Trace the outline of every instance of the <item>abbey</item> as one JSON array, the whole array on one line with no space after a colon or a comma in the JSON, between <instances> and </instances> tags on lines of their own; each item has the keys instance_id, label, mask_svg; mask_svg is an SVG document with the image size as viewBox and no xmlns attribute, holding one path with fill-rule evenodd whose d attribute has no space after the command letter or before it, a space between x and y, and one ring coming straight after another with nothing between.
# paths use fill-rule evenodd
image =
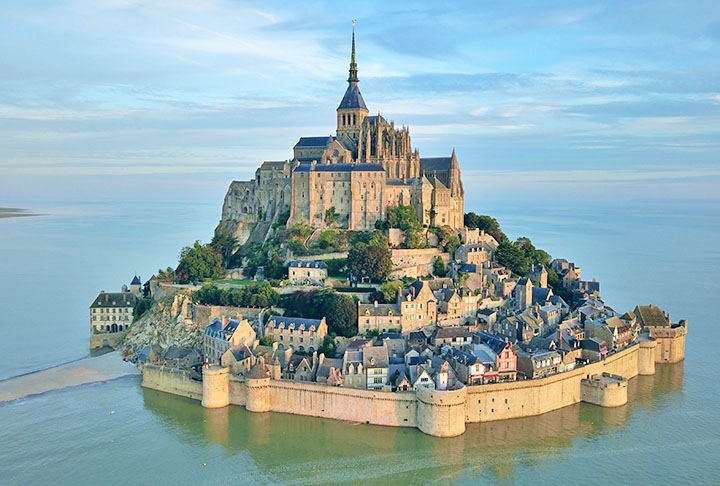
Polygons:
<instances>
[{"instance_id":1,"label":"abbey","mask_svg":"<svg viewBox=\"0 0 720 486\"><path fill-rule=\"evenodd\" d=\"M420 222L428 226L449 226L455 229L463 228L464 192L458 161L454 149L449 157L421 158L418 150L413 148L408 127L399 128L380 115L371 116L360 91L355 49L355 36L353 31L348 86L337 110L335 136L302 137L294 147L292 161L265 161L257 170L252 181L233 181L225 197L222 218L216 232L227 232L235 235L240 243L246 242L254 230L259 238L266 234L271 224L284 213L289 213L288 224L302 223L320 228L335 227L353 230L373 230L376 221L384 219L388 206L412 205Z\"/></svg>"}]
</instances>

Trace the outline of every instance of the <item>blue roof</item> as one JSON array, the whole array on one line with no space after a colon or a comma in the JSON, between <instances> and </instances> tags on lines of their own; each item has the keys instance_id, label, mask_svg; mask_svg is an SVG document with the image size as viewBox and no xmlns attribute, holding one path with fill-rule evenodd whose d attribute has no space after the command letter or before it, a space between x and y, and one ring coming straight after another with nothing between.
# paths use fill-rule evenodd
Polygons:
<instances>
[{"instance_id":1,"label":"blue roof","mask_svg":"<svg viewBox=\"0 0 720 486\"><path fill-rule=\"evenodd\" d=\"M314 326L316 330L317 330L322 321L321 319L312 319L295 317L275 316L271 316L268 322L275 321L275 327L277 327L281 324L284 324L287 328L290 324L294 324L296 328L303 324L307 328Z\"/></svg>"},{"instance_id":2,"label":"blue roof","mask_svg":"<svg viewBox=\"0 0 720 486\"><path fill-rule=\"evenodd\" d=\"M349 85L339 106L338 109L356 109L358 108L362 109L367 110L367 107L360 92L357 82L349 82Z\"/></svg>"},{"instance_id":3,"label":"blue roof","mask_svg":"<svg viewBox=\"0 0 720 486\"><path fill-rule=\"evenodd\" d=\"M420 168L421 172L425 173L436 170L439 171L445 171L450 169L452 164L452 157L436 157L432 158L420 158Z\"/></svg>"},{"instance_id":4,"label":"blue roof","mask_svg":"<svg viewBox=\"0 0 720 486\"><path fill-rule=\"evenodd\" d=\"M341 163L337 164L315 164L314 166L310 164L301 164L293 170L296 172L309 172L313 171L320 172L348 172L355 171L378 172L384 172L383 168L380 164L364 163L350 164Z\"/></svg>"},{"instance_id":5,"label":"blue roof","mask_svg":"<svg viewBox=\"0 0 720 486\"><path fill-rule=\"evenodd\" d=\"M322 261L305 261L299 260L301 261L291 261L288 266L290 267L309 268L327 268L327 264Z\"/></svg>"},{"instance_id":6,"label":"blue roof","mask_svg":"<svg viewBox=\"0 0 720 486\"><path fill-rule=\"evenodd\" d=\"M325 136L323 137L301 137L295 147L325 147L335 139L331 136Z\"/></svg>"},{"instance_id":7,"label":"blue roof","mask_svg":"<svg viewBox=\"0 0 720 486\"><path fill-rule=\"evenodd\" d=\"M141 281L139 277L136 274L131 282L131 285L141 285Z\"/></svg>"}]
</instances>

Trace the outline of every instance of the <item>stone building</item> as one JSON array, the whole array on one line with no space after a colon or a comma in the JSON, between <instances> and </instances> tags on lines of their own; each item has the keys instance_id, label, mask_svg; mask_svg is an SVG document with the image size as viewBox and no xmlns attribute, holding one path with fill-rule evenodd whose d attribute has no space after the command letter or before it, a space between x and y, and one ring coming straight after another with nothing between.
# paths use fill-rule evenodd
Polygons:
<instances>
[{"instance_id":1,"label":"stone building","mask_svg":"<svg viewBox=\"0 0 720 486\"><path fill-rule=\"evenodd\" d=\"M319 319L310 319L294 317L271 316L266 325L264 335L273 337L278 344L278 349L286 349L291 347L294 350L311 353L315 352L322 344L325 336L328 332L328 330L325 318Z\"/></svg>"},{"instance_id":2,"label":"stone building","mask_svg":"<svg viewBox=\"0 0 720 486\"><path fill-rule=\"evenodd\" d=\"M408 127L399 127L379 114L372 116L360 92L355 50L355 37L353 31L351 57L347 89L336 111L336 135L308 137L301 137L293 149L293 159L285 161L267 161L262 164L251 181L233 181L225 197L222 218L215 233L227 232L235 235L241 244L249 240L260 241L279 217L289 213L288 224L302 223L317 227L335 227L357 230L373 229L376 221L384 219L388 206L413 205L419 221L428 226L449 226L456 229L464 227L464 192L458 160L454 150L449 157L421 158L418 149L413 148Z\"/></svg>"},{"instance_id":3,"label":"stone building","mask_svg":"<svg viewBox=\"0 0 720 486\"><path fill-rule=\"evenodd\" d=\"M90 329L91 333L90 344L91 349L107 346L113 347L117 345L123 332L127 330L133 321L133 312L142 295L140 279L135 275L129 290L124 284L121 292L109 292L101 291L89 307L90 319Z\"/></svg>"},{"instance_id":4,"label":"stone building","mask_svg":"<svg viewBox=\"0 0 720 486\"><path fill-rule=\"evenodd\" d=\"M203 351L205 358L211 362L219 361L223 354L231 348L240 344L244 344L249 347L252 347L256 338L256 332L249 323L247 319L233 319L225 318L223 321L216 319L209 325L205 329L203 336Z\"/></svg>"},{"instance_id":5,"label":"stone building","mask_svg":"<svg viewBox=\"0 0 720 486\"><path fill-rule=\"evenodd\" d=\"M328 275L328 268L326 263L322 261L305 261L299 260L297 261L291 261L288 265L288 279L292 285L300 285L304 284L323 285Z\"/></svg>"}]
</instances>

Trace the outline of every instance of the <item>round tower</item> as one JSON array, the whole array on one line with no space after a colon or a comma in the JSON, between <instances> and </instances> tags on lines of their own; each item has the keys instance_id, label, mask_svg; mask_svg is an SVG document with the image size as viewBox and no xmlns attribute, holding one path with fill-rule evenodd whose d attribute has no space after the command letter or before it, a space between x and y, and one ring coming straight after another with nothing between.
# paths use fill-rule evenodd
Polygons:
<instances>
[{"instance_id":1,"label":"round tower","mask_svg":"<svg viewBox=\"0 0 720 486\"><path fill-rule=\"evenodd\" d=\"M222 408L230 404L229 393L229 367L211 366L203 370L203 389L202 406L206 408Z\"/></svg>"},{"instance_id":2,"label":"round tower","mask_svg":"<svg viewBox=\"0 0 720 486\"><path fill-rule=\"evenodd\" d=\"M260 359L253 368L246 378L247 392L247 397L245 406L248 411L255 412L266 412L270 411L270 377L265 368L264 360Z\"/></svg>"},{"instance_id":3,"label":"round tower","mask_svg":"<svg viewBox=\"0 0 720 486\"><path fill-rule=\"evenodd\" d=\"M638 367L638 375L655 375L655 352L657 345L657 341L646 334L642 334L639 340Z\"/></svg>"},{"instance_id":4,"label":"round tower","mask_svg":"<svg viewBox=\"0 0 720 486\"><path fill-rule=\"evenodd\" d=\"M426 434L438 437L453 437L461 435L465 432L465 408L467 397L467 391L465 387L455 390L433 390L423 387L419 387L416 392L417 400L417 410L416 423L418 428Z\"/></svg>"}]
</instances>

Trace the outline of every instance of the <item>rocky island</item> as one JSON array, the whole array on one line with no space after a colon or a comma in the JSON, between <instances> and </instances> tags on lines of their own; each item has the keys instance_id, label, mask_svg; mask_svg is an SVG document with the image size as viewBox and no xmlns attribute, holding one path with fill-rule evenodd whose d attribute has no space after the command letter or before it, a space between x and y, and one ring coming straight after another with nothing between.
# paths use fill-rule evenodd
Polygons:
<instances>
[{"instance_id":1,"label":"rocky island","mask_svg":"<svg viewBox=\"0 0 720 486\"><path fill-rule=\"evenodd\" d=\"M458 155L424 158L412 144L409 129L370 113L360 92L353 32L348 84L337 110L335 135L300 137L289 160L262 162L251 181L232 181L224 200L221 220L209 245L196 242L182 250L179 265L162 270L143 284L138 276L118 293L100 293L90 307L91 347L113 346L142 369L143 386L200 400L204 407L244 406L251 412L283 412L382 425L415 427L430 435L445 437L463 434L466 424L537 415L582 401L609 408L627 403L627 380L655 373L655 364L683 361L687 321L673 322L668 314L655 305L640 305L621 314L601 300L599 281L583 279L581 266L535 247L527 236L511 242L493 217L465 212L464 189Z\"/></svg>"}]
</instances>

